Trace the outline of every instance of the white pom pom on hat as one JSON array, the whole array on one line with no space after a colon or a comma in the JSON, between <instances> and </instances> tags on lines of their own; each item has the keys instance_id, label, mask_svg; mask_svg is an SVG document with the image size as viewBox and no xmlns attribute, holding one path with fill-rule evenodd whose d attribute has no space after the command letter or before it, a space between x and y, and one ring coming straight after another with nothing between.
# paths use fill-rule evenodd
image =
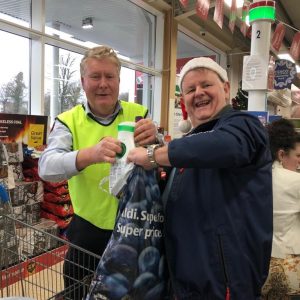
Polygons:
<instances>
[{"instance_id":1,"label":"white pom pom on hat","mask_svg":"<svg viewBox=\"0 0 300 300\"><path fill-rule=\"evenodd\" d=\"M183 133L185 134L189 132L190 131L192 127L191 122L188 118L188 115L186 111L185 105L182 97L180 100L181 111L182 110L183 119L179 121L178 126L179 130Z\"/></svg>"},{"instance_id":2,"label":"white pom pom on hat","mask_svg":"<svg viewBox=\"0 0 300 300\"><path fill-rule=\"evenodd\" d=\"M217 73L224 81L228 81L228 78L226 70L224 69L217 63L212 59L207 57L197 57L199 58L194 58L190 60L185 64L181 70L179 77L179 85L181 92L182 90L182 82L185 75L190 71L199 68L204 68L209 69Z\"/></svg>"},{"instance_id":3,"label":"white pom pom on hat","mask_svg":"<svg viewBox=\"0 0 300 300\"><path fill-rule=\"evenodd\" d=\"M179 121L178 126L179 130L184 134L187 133L191 130L192 124L191 126L191 122L188 118L188 115L186 110L183 98L181 97L180 96L180 90L178 85L176 85L175 96L180 97L180 102L179 103L181 108L182 114L182 120Z\"/></svg>"},{"instance_id":4,"label":"white pom pom on hat","mask_svg":"<svg viewBox=\"0 0 300 300\"><path fill-rule=\"evenodd\" d=\"M180 120L178 124L178 127L180 131L184 134L188 133L191 129L192 125L191 127L191 123L190 120L186 119L188 120Z\"/></svg>"}]
</instances>

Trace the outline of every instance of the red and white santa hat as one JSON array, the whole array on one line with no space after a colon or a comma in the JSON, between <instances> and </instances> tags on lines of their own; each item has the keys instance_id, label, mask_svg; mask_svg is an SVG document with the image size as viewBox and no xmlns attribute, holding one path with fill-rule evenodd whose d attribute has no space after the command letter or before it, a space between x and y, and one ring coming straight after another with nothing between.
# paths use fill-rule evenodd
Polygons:
<instances>
[{"instance_id":1,"label":"red and white santa hat","mask_svg":"<svg viewBox=\"0 0 300 300\"><path fill-rule=\"evenodd\" d=\"M186 74L190 71L199 68L204 68L209 69L215 72L219 75L221 79L225 81L225 82L228 81L228 78L226 70L224 69L217 63L212 59L207 57L197 57L199 58L194 58L190 60L185 64L181 70L179 77L179 85L181 92L182 90L182 82Z\"/></svg>"},{"instance_id":2,"label":"red and white santa hat","mask_svg":"<svg viewBox=\"0 0 300 300\"><path fill-rule=\"evenodd\" d=\"M225 81L225 82L228 81L228 78L226 70L221 67L220 65L210 58L206 57L200 57L192 59L185 64L181 70L179 77L179 87L182 92L182 82L183 80L185 75L190 71L199 68L205 68L211 70L215 72L219 75L221 79ZM190 132L191 128L191 123L189 119L188 121L188 116L185 107L184 101L182 97L181 96L180 103L181 107L183 116L183 120L180 121L178 127L179 125L179 130L184 133Z\"/></svg>"}]
</instances>

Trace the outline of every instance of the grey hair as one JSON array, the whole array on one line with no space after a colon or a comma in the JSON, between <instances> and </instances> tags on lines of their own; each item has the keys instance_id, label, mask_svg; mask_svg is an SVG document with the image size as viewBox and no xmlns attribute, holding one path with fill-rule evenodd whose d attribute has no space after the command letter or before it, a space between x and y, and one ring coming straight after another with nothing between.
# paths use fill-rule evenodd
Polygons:
<instances>
[{"instance_id":1,"label":"grey hair","mask_svg":"<svg viewBox=\"0 0 300 300\"><path fill-rule=\"evenodd\" d=\"M111 60L117 67L118 69L118 73L120 74L121 67L121 63L116 53L111 47L107 46L97 46L86 51L81 61L80 66L80 72L81 76L84 76L85 70L86 62L88 58L102 59L107 58Z\"/></svg>"}]
</instances>

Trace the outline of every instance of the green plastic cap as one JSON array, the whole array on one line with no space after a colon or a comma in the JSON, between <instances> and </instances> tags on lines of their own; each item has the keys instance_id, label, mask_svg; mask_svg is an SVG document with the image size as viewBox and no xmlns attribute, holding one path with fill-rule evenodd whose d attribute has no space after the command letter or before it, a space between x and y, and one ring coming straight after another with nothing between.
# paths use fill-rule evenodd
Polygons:
<instances>
[{"instance_id":1,"label":"green plastic cap","mask_svg":"<svg viewBox=\"0 0 300 300\"><path fill-rule=\"evenodd\" d=\"M134 132L135 126L135 122L123 122L119 124L118 125L118 131L123 131Z\"/></svg>"}]
</instances>

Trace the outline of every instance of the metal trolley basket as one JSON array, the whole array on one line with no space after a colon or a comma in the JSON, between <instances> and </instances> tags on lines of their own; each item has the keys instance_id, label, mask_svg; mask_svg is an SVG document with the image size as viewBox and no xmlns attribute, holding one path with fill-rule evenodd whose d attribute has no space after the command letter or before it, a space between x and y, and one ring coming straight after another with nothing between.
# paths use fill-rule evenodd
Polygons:
<instances>
[{"instance_id":1,"label":"metal trolley basket","mask_svg":"<svg viewBox=\"0 0 300 300\"><path fill-rule=\"evenodd\" d=\"M18 220L10 213L4 214L0 212L0 297L27 297L38 300L51 299L63 300L72 299L82 299L88 290L94 271L86 266L93 260L92 264L97 265L100 257L68 242L49 232L42 230ZM72 284L65 289L63 271L66 251L73 246L80 260L74 262L68 261L70 267L84 274L84 279L79 280L71 275L67 278ZM78 293L79 289L82 292Z\"/></svg>"}]
</instances>

